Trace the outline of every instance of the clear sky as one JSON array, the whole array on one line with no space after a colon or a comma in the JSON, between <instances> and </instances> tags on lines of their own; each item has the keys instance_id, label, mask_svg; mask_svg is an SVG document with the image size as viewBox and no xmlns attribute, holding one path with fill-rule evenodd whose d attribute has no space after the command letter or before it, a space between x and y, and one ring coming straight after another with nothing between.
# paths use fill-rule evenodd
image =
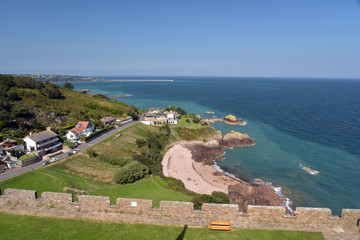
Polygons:
<instances>
[{"instance_id":1,"label":"clear sky","mask_svg":"<svg viewBox=\"0 0 360 240\"><path fill-rule=\"evenodd\" d=\"M80 75L177 75L230 76L329 77L360 78L360 0L166 0L162 1L152 0L113 0L96 1L64 0L60 1L42 0L0 0L0 73L46 73Z\"/></svg>"}]
</instances>

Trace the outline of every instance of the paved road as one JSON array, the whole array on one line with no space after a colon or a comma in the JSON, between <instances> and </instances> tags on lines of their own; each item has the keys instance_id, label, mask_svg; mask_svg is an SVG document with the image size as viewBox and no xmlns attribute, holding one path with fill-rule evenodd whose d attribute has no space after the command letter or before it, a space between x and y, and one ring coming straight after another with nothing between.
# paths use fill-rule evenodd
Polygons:
<instances>
[{"instance_id":1,"label":"paved road","mask_svg":"<svg viewBox=\"0 0 360 240\"><path fill-rule=\"evenodd\" d=\"M140 121L134 121L132 122L126 123L125 125L121 126L103 134L97 137L86 143L80 145L75 149L83 150L92 146L104 140L110 136L137 123ZM19 167L12 169L8 170L4 173L0 173L0 181L6 180L6 179L14 177L23 173L28 172L41 167L42 166L44 166L44 162L45 160L29 165L25 167ZM62 159L66 157L67 157L65 152L61 154L56 156L57 158Z\"/></svg>"}]
</instances>

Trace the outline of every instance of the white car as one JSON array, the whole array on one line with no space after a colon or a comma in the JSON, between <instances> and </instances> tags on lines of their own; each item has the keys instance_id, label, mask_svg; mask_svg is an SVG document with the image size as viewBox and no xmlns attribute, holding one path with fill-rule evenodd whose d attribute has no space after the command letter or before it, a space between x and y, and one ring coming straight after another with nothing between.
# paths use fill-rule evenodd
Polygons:
<instances>
[{"instance_id":1,"label":"white car","mask_svg":"<svg viewBox=\"0 0 360 240\"><path fill-rule=\"evenodd\" d=\"M76 149L74 150L73 151L74 155L75 154L79 152L80 150L81 149Z\"/></svg>"},{"instance_id":2,"label":"white car","mask_svg":"<svg viewBox=\"0 0 360 240\"><path fill-rule=\"evenodd\" d=\"M48 161L51 163L55 162L59 160L59 158L52 158Z\"/></svg>"}]
</instances>

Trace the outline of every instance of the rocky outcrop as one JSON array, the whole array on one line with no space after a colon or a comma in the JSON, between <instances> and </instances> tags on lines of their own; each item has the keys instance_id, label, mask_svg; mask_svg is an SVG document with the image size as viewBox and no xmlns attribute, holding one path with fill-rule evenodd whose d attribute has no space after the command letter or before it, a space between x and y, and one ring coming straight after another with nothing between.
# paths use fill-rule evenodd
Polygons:
<instances>
[{"instance_id":1,"label":"rocky outcrop","mask_svg":"<svg viewBox=\"0 0 360 240\"><path fill-rule=\"evenodd\" d=\"M220 118L207 119L203 120L208 123L223 122L232 125L245 125L246 123L247 122L241 119L237 119L235 116L231 115L229 115L222 119Z\"/></svg>"},{"instance_id":2,"label":"rocky outcrop","mask_svg":"<svg viewBox=\"0 0 360 240\"><path fill-rule=\"evenodd\" d=\"M213 159L219 159L220 155L224 154L224 149L235 147L241 147L246 146L255 145L255 141L246 134L241 133L232 131L225 135L226 136L222 135L221 131L217 131L219 132L214 136L207 142L194 142L187 144L187 148L191 151L192 155L192 159L198 162L202 162L209 165L213 165Z\"/></svg>"},{"instance_id":3,"label":"rocky outcrop","mask_svg":"<svg viewBox=\"0 0 360 240\"><path fill-rule=\"evenodd\" d=\"M255 145L255 141L246 134L232 131L225 135L224 136L219 130L218 133L206 142L195 142L185 143L185 145L191 152L193 161L204 163L202 164L213 165L214 163L214 159L218 159L223 154L225 149L236 147L239 147ZM243 211L246 211L247 205L258 205L279 206L284 204L284 199L279 196L273 189L270 184L263 183L261 179L257 179L254 184L238 181L228 182L227 191L226 191L231 203L238 204ZM221 175L225 173L216 172Z\"/></svg>"},{"instance_id":4,"label":"rocky outcrop","mask_svg":"<svg viewBox=\"0 0 360 240\"><path fill-rule=\"evenodd\" d=\"M245 125L246 123L245 121L241 119L237 119L236 117L232 115L229 115L227 116L223 119L225 123L227 123L233 125Z\"/></svg>"},{"instance_id":5,"label":"rocky outcrop","mask_svg":"<svg viewBox=\"0 0 360 240\"><path fill-rule=\"evenodd\" d=\"M257 205L278 206L283 205L284 200L280 196L275 193L271 186L265 185L257 185L238 183L239 184L229 185L228 188L228 196L231 203L238 204L241 209L245 211L248 204L249 205Z\"/></svg>"}]
</instances>

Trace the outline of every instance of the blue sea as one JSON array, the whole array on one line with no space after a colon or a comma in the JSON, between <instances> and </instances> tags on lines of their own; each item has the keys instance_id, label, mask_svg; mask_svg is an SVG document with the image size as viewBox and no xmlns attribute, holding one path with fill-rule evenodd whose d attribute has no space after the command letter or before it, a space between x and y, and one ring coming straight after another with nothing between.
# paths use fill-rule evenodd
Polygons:
<instances>
[{"instance_id":1,"label":"blue sea","mask_svg":"<svg viewBox=\"0 0 360 240\"><path fill-rule=\"evenodd\" d=\"M360 208L360 81L340 79L300 79L208 77L154 77L151 79L173 79L173 82L74 82L75 90L89 89L91 94L101 93L107 96L124 95L132 95L117 99L144 109L152 107L180 106L191 113L200 114L204 117L222 117L232 114L247 121L246 126L233 126L222 123L212 124L216 129L221 130L224 134L232 130L246 133L256 141L256 146L225 150L224 161L218 162L219 166L233 174L249 180L257 178L270 182L276 187L281 187L282 193L293 201L293 206L324 207L332 209L334 215L341 215L341 208ZM303 170L301 166L309 166L313 169L319 171L319 175L312 175ZM205 114L208 110L215 111L214 115ZM128 78L130 77L106 77L110 79ZM134 77L134 79L144 79L144 77Z\"/></svg>"}]
</instances>

